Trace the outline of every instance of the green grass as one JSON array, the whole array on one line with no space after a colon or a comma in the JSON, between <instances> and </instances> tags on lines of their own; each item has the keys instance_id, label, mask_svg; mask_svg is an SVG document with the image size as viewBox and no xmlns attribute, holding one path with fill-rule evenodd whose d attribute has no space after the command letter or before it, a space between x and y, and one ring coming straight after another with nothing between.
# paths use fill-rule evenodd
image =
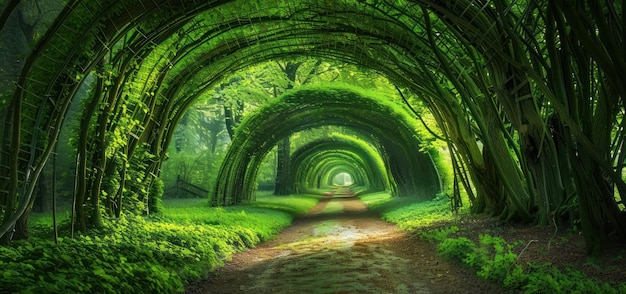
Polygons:
<instances>
[{"instance_id":1,"label":"green grass","mask_svg":"<svg viewBox=\"0 0 626 294\"><path fill-rule=\"evenodd\" d=\"M207 199L164 199L165 210L163 214L164 220L180 223L190 223L215 226L226 229L243 227L255 231L261 241L265 241L290 224L293 217L304 213L318 202L321 196L313 195L282 196L264 195L258 195L257 200L235 206L211 208Z\"/></svg>"},{"instance_id":2,"label":"green grass","mask_svg":"<svg viewBox=\"0 0 626 294\"><path fill-rule=\"evenodd\" d=\"M433 200L424 202L416 202L415 198L407 197L393 197L388 193L382 192L364 195L360 197L366 204L368 208L379 213L384 220L389 222L394 223L404 230L413 232L423 228L428 228L437 223L453 221L459 217L450 210L449 204L445 198L439 197Z\"/></svg>"},{"instance_id":3,"label":"green grass","mask_svg":"<svg viewBox=\"0 0 626 294\"><path fill-rule=\"evenodd\" d=\"M165 213L149 217L123 217L116 220L106 220L103 228L74 238L62 237L57 245L50 238L51 225L43 227L48 220L44 216L33 222L38 228L31 240L11 242L9 246L0 246L0 289L9 293L134 293L138 291L148 293L172 293L183 292L185 283L204 277L231 257L233 253L255 245L270 238L290 223L293 217L304 212L317 203L321 196L304 195L296 196L276 196L260 195L258 201L225 208L209 208L208 201L200 199L165 200Z\"/></svg>"},{"instance_id":4,"label":"green grass","mask_svg":"<svg viewBox=\"0 0 626 294\"><path fill-rule=\"evenodd\" d=\"M53 216L51 211L49 212L31 212L29 220L29 225L34 226L44 226L49 225L50 227L53 223ZM63 203L57 207L57 212L56 216L57 220L57 223L61 223L65 221L69 221L71 217L71 204L67 203Z\"/></svg>"}]
</instances>

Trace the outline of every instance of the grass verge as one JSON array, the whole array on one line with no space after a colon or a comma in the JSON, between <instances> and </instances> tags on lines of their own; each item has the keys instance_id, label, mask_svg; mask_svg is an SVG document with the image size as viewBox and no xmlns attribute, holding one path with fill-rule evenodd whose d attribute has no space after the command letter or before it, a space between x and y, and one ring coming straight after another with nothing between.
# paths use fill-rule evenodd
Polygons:
<instances>
[{"instance_id":1,"label":"grass verge","mask_svg":"<svg viewBox=\"0 0 626 294\"><path fill-rule=\"evenodd\" d=\"M7 293L171 293L184 292L184 283L204 277L216 267L220 266L234 253L268 239L290 224L293 217L306 211L318 202L319 196L301 195L297 196L262 196L255 202L224 208L209 208L207 200L166 201L166 211L161 215L148 219L140 217L124 217L106 223L103 229L73 238L61 238L59 244L36 236L27 241L12 242L9 246L0 247L0 292ZM41 233L45 231L40 226L36 232Z\"/></svg>"}]
</instances>

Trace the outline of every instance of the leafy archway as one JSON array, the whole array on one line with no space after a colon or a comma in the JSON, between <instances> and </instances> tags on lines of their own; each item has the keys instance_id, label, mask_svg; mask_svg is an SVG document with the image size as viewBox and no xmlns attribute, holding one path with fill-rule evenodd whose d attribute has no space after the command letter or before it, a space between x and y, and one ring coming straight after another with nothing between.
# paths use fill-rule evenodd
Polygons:
<instances>
[{"instance_id":1,"label":"leafy archway","mask_svg":"<svg viewBox=\"0 0 626 294\"><path fill-rule=\"evenodd\" d=\"M291 163L291 170L289 174L288 185L295 189L317 187L322 183L330 185L336 174L347 171L352 177L356 185L361 186L367 191L378 191L395 189L388 176L383 159L376 150L365 141L346 136L335 135L311 142L295 151L292 156Z\"/></svg>"},{"instance_id":2,"label":"leafy archway","mask_svg":"<svg viewBox=\"0 0 626 294\"><path fill-rule=\"evenodd\" d=\"M381 147L383 155L388 161L388 169L397 186L398 196L412 196L424 200L433 198L441 188L438 173L429 154L421 151L421 147L414 128L417 122L405 109L382 97L363 92L353 87L341 86L316 86L314 87L303 87L289 91L272 103L268 104L253 115L246 118L237 129L236 135L229 148L217 179L212 202L215 205L225 205L253 199L257 172L263 158L278 141L290 133L310 128L326 125L338 125L358 129L371 135Z\"/></svg>"},{"instance_id":3,"label":"leafy archway","mask_svg":"<svg viewBox=\"0 0 626 294\"><path fill-rule=\"evenodd\" d=\"M0 231L6 241L19 219L27 220L33 192L58 140L59 133L71 103L82 85L88 83L93 87L83 106L75 147L77 156L74 199L77 223L82 230L101 224L100 206L105 206L109 214L119 215L123 207L135 207L154 196L148 192L156 179L174 128L184 112L197 97L229 73L264 60L302 55L320 56L357 64L381 72L425 104L435 117L451 150L457 179L469 192L474 212L498 215L503 219L545 224L570 217L581 220L590 250L598 253L610 233L626 236L623 208L626 185L621 175L626 162L623 121L625 88L623 48L622 2L580 1L573 4L563 1L496 1L477 6L475 1L296 1L218 1L202 2L183 0L147 1L74 0L69 2L32 48L11 91L0 100L0 179L0 206L4 215ZM5 22L14 6L9 6L0 20Z\"/></svg>"}]
</instances>

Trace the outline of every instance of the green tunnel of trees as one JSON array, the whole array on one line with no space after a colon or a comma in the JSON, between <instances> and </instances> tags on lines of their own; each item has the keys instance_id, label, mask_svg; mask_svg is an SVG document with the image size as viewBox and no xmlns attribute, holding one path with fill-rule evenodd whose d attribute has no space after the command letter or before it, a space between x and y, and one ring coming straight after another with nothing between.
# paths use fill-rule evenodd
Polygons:
<instances>
[{"instance_id":1,"label":"green tunnel of trees","mask_svg":"<svg viewBox=\"0 0 626 294\"><path fill-rule=\"evenodd\" d=\"M161 167L177 123L196 100L230 74L265 61L306 56L355 65L388 77L411 106L426 108L433 116L450 153L454 175L453 204L460 205L460 189L467 191L472 211L496 216L504 220L540 224L580 221L589 252L597 255L611 237L626 238L624 203L626 185L622 176L625 159L624 97L626 92L623 3L619 1L505 1L436 1L430 0L396 1L307 0L301 1L245 0L218 1L166 0L94 0L44 1L48 11L28 1L3 1L1 20L4 48L0 106L0 233L3 241L27 237L26 223L47 164L54 160L61 131L66 124L70 107L79 107L77 135L70 140L76 159L72 201L75 212L73 219L80 230L101 226L104 218L127 213L141 213L159 197L158 181ZM232 178L222 180L214 198L223 203L249 198L253 169L239 169L222 172ZM412 171L394 172L408 166L389 159L387 163L400 195L413 192ZM382 144L386 155L406 151L402 145ZM415 162L424 154L417 151L404 159ZM246 187L228 186L235 178ZM347 124L339 116L331 124Z\"/></svg>"},{"instance_id":2,"label":"green tunnel of trees","mask_svg":"<svg viewBox=\"0 0 626 294\"><path fill-rule=\"evenodd\" d=\"M340 125L360 130L365 133L370 134L381 148L387 161L391 177L397 186L397 195L402 196L414 196L423 200L432 199L441 188L438 173L429 154L420 151L421 146L413 128L417 123L416 119L412 119L403 109L395 106L383 97L371 97L348 87L325 86L299 88L290 91L242 121L229 148L218 176L213 198L213 203L217 205L226 205L252 199L259 167L266 154L283 138L292 132L327 125Z\"/></svg>"},{"instance_id":3,"label":"green tunnel of trees","mask_svg":"<svg viewBox=\"0 0 626 294\"><path fill-rule=\"evenodd\" d=\"M387 169L378 151L365 141L346 136L335 135L311 142L295 151L292 156L288 182L293 191L305 191L309 189L332 185L336 174L347 173L352 177L354 185L363 188L362 193L388 190L392 192L392 185L387 174Z\"/></svg>"}]
</instances>

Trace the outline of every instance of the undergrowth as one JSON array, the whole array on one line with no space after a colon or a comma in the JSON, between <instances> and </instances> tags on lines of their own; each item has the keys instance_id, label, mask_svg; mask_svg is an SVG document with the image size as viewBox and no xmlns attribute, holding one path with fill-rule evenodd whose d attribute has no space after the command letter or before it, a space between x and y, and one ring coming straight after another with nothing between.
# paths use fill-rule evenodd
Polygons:
<instances>
[{"instance_id":1,"label":"undergrowth","mask_svg":"<svg viewBox=\"0 0 626 294\"><path fill-rule=\"evenodd\" d=\"M385 221L394 223L404 230L409 231L415 231L421 228L429 227L435 224L454 220L456 217L451 211L443 194L431 201L425 202L416 202L414 198L408 197L392 197L387 193L381 192L364 195L359 197L367 204L369 209L378 212Z\"/></svg>"},{"instance_id":2,"label":"undergrowth","mask_svg":"<svg viewBox=\"0 0 626 294\"><path fill-rule=\"evenodd\" d=\"M73 238L61 238L57 245L51 240L35 237L27 241L12 242L9 246L0 247L0 293L172 293L183 292L185 283L205 276L216 267L220 266L234 253L268 239L290 223L294 216L304 212L318 202L319 196L262 197L256 202L224 208L209 208L207 200L176 201L160 216L148 219L140 217L122 217L118 220L108 221L103 229Z\"/></svg>"},{"instance_id":3,"label":"undergrowth","mask_svg":"<svg viewBox=\"0 0 626 294\"><path fill-rule=\"evenodd\" d=\"M600 281L589 277L577 270L569 269L562 271L550 263L540 264L530 263L524 265L518 263L518 254L515 250L524 244L521 240L512 244L507 243L504 239L486 234L480 235L477 243L465 237L459 237L453 238L448 236L459 231L459 227L449 224L442 227L441 222L455 220L455 215L450 212L449 205L445 199L438 198L432 201L419 203L409 198L393 198L383 192L360 197L371 209L378 212L384 220L394 223L403 229L437 244L437 254L443 257L458 261L476 270L476 274L482 278L502 284L506 288L527 293L626 293L626 283L616 285Z\"/></svg>"}]
</instances>

